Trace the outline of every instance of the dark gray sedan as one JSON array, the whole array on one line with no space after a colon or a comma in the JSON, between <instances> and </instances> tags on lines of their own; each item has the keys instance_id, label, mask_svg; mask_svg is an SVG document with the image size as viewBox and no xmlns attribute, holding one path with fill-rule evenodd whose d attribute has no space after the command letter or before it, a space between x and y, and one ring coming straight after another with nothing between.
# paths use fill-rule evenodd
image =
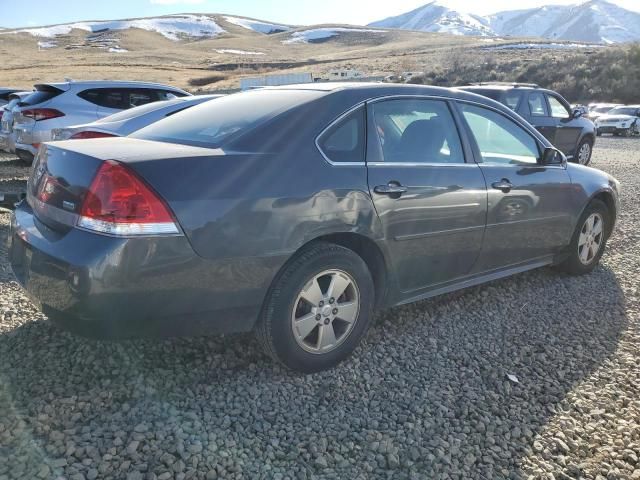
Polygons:
<instances>
[{"instance_id":1,"label":"dark gray sedan","mask_svg":"<svg viewBox=\"0 0 640 480\"><path fill-rule=\"evenodd\" d=\"M498 102L470 93L439 88L374 84L328 84L256 90L232 95L177 113L126 138L58 142L41 147L28 184L28 198L15 209L10 236L10 259L17 278L53 321L90 336L117 337L255 331L269 354L290 368L308 373L332 367L352 353L368 329L374 309L408 303L548 265L555 265L572 274L588 273L597 265L614 226L619 207L619 182L601 171L565 162L566 158L518 115Z\"/></svg>"}]
</instances>

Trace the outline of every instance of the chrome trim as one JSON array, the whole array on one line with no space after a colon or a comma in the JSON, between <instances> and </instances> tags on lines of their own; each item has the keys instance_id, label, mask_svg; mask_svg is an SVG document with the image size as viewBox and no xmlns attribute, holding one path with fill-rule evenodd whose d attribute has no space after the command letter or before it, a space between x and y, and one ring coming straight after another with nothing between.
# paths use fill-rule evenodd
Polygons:
<instances>
[{"instance_id":1,"label":"chrome trim","mask_svg":"<svg viewBox=\"0 0 640 480\"><path fill-rule=\"evenodd\" d=\"M387 167L394 167L398 166L411 167L418 167L422 166L427 167L478 167L481 165L474 163L452 163L422 162L369 162L366 166Z\"/></svg>"},{"instance_id":2,"label":"chrome trim","mask_svg":"<svg viewBox=\"0 0 640 480\"><path fill-rule=\"evenodd\" d=\"M358 109L366 105L366 101L363 101L354 106L353 106L341 114L335 119L326 126L316 137L314 142L316 147L326 162L333 166L365 166L367 161L359 162L335 162L329 159L320 146L319 143L320 138L329 130L343 119ZM367 140L366 137L366 127L365 130L365 145Z\"/></svg>"}]
</instances>

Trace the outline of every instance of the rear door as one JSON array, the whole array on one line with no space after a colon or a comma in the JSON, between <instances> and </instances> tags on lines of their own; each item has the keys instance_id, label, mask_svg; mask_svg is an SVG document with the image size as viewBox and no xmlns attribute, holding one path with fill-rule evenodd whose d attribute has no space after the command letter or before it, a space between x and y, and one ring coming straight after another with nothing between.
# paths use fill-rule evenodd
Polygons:
<instances>
[{"instance_id":1,"label":"rear door","mask_svg":"<svg viewBox=\"0 0 640 480\"><path fill-rule=\"evenodd\" d=\"M542 149L535 137L522 126L499 111L481 105L459 102L460 113L470 133L476 157L488 185L488 203L487 226L481 256L476 268L479 273L529 262L537 259L541 260L561 250L568 242L571 235L572 214L574 210L571 181L564 165L541 165Z\"/></svg>"},{"instance_id":2,"label":"rear door","mask_svg":"<svg viewBox=\"0 0 640 480\"><path fill-rule=\"evenodd\" d=\"M574 156L578 140L582 130L581 126L572 117L570 106L559 97L548 93L546 95L548 101L550 114L555 126L555 136L552 142L555 146L564 152L570 158Z\"/></svg>"},{"instance_id":3,"label":"rear door","mask_svg":"<svg viewBox=\"0 0 640 480\"><path fill-rule=\"evenodd\" d=\"M487 207L486 187L480 167L470 159L462 141L449 103L441 99L400 97L372 102L368 106L368 136L367 161L369 189L382 224L390 255L402 293L419 295L421 290L467 275L472 269L481 250Z\"/></svg>"}]
</instances>

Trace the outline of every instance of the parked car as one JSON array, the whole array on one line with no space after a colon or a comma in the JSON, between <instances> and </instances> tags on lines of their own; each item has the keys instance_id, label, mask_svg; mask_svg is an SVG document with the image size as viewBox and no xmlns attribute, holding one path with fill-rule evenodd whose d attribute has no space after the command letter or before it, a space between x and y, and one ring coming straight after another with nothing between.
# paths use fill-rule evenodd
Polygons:
<instances>
[{"instance_id":1,"label":"parked car","mask_svg":"<svg viewBox=\"0 0 640 480\"><path fill-rule=\"evenodd\" d=\"M9 103L11 94L22 91L22 89L14 88L0 87L0 112L2 107L8 103Z\"/></svg>"},{"instance_id":2,"label":"parked car","mask_svg":"<svg viewBox=\"0 0 640 480\"><path fill-rule=\"evenodd\" d=\"M590 120L595 121L600 116L607 113L611 110L616 107L621 106L620 104L606 103L599 103L595 104L589 104L589 112L587 116Z\"/></svg>"},{"instance_id":3,"label":"parked car","mask_svg":"<svg viewBox=\"0 0 640 480\"><path fill-rule=\"evenodd\" d=\"M593 146L595 142L596 133L595 124L585 117L581 109L572 110L569 103L560 95L553 91L540 88L533 84L515 84L486 84L464 87L460 89L489 97L502 103L518 113L530 123L554 145L564 153L571 162L588 165L591 159Z\"/></svg>"},{"instance_id":4,"label":"parked car","mask_svg":"<svg viewBox=\"0 0 640 480\"><path fill-rule=\"evenodd\" d=\"M24 99L14 111L14 126L16 142L15 152L22 160L31 163L40 143L52 140L52 130L82 123L91 122L117 112L156 101L188 96L187 92L171 86L144 82L105 81L74 81L68 82L35 85L35 91Z\"/></svg>"},{"instance_id":5,"label":"parked car","mask_svg":"<svg viewBox=\"0 0 640 480\"><path fill-rule=\"evenodd\" d=\"M328 83L260 89L231 95L182 111L125 137L46 143L40 148L27 187L27 199L18 205L11 220L9 258L17 279L54 322L86 335L116 337L254 331L268 353L288 367L307 373L329 368L349 356L368 330L374 308L401 305L547 265L555 265L573 274L585 274L596 266L613 229L619 207L619 183L600 170L566 163L566 157L522 118L496 101L460 90L408 85Z\"/></svg>"},{"instance_id":6,"label":"parked car","mask_svg":"<svg viewBox=\"0 0 640 480\"><path fill-rule=\"evenodd\" d=\"M31 92L17 92L9 95L9 101L7 104L0 108L0 150L1 150L11 153L15 152L15 132L13 132L13 111L19 104L22 99L31 94Z\"/></svg>"},{"instance_id":7,"label":"parked car","mask_svg":"<svg viewBox=\"0 0 640 480\"><path fill-rule=\"evenodd\" d=\"M604 133L610 133L617 137L619 135L627 137L640 134L640 105L630 105L628 106L619 106L598 117L596 121L597 135L601 135Z\"/></svg>"},{"instance_id":8,"label":"parked car","mask_svg":"<svg viewBox=\"0 0 640 480\"><path fill-rule=\"evenodd\" d=\"M222 95L201 95L176 98L172 100L159 101L122 111L90 123L52 130L52 140L57 141L71 139L81 139L126 136L150 124L183 110L210 100L220 97Z\"/></svg>"}]
</instances>

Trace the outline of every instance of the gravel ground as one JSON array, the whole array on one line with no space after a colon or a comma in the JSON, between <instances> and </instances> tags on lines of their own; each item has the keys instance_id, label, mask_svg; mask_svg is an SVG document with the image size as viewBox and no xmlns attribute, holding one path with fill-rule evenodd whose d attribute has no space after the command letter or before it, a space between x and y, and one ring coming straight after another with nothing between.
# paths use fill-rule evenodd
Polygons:
<instances>
[{"instance_id":1,"label":"gravel ground","mask_svg":"<svg viewBox=\"0 0 640 480\"><path fill-rule=\"evenodd\" d=\"M572 279L545 269L383 313L355 357L335 370L310 377L286 372L265 359L251 336L104 343L82 339L55 329L25 298L8 269L5 246L0 246L0 478L137 479L291 478L496 479L640 479L640 316L639 312L640 238L640 140L603 138L597 144L593 165L614 174L623 184L623 208L617 231L601 264L592 275ZM28 170L8 159L0 159L0 187L20 185ZM0 240L6 235L9 215L0 213ZM518 384L506 377L515 374Z\"/></svg>"}]
</instances>

